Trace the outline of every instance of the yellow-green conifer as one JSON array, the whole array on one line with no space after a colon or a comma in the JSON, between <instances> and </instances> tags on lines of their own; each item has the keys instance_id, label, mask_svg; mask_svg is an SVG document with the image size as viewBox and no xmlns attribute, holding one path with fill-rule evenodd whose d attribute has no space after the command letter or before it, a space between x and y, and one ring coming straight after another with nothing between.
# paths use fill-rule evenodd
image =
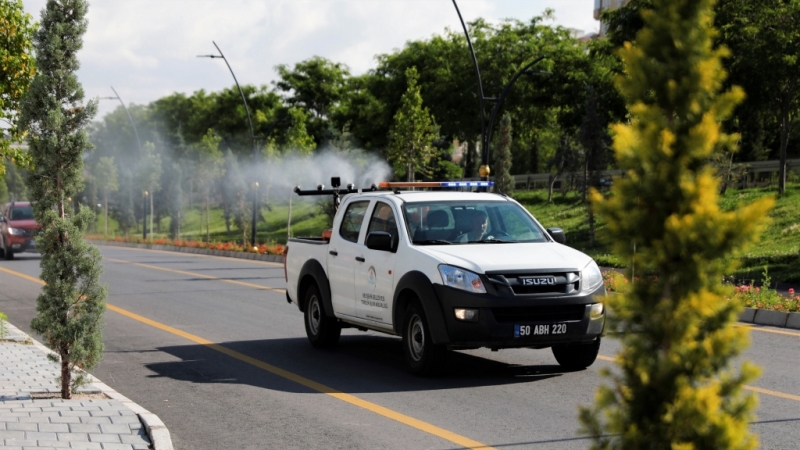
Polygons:
<instances>
[{"instance_id":1,"label":"yellow-green conifer","mask_svg":"<svg viewBox=\"0 0 800 450\"><path fill-rule=\"evenodd\" d=\"M595 437L594 448L701 449L746 449L756 447L757 439L748 430L756 398L741 391L744 384L757 376L757 368L746 363L737 371L729 363L748 345L746 329L734 326L739 307L725 300L721 279L731 268L732 257L757 239L773 200L763 200L725 213L719 208L718 180L707 162L713 153L735 147L736 137L722 133L719 124L745 96L740 88L722 91L726 74L720 60L728 55L724 48L714 48L713 0L654 0L653 9L642 12L646 27L638 33L635 46L627 43L621 53L626 72L617 82L630 112L630 122L614 125L614 148L619 166L626 171L606 199L596 191L591 196L598 213L606 223L616 251L641 275L629 292L609 297L610 329L618 330L623 345L617 357L617 367L607 373L613 385L600 388L593 408L580 411L585 431ZM644 273L653 274L653 280L644 282Z\"/></svg>"}]
</instances>

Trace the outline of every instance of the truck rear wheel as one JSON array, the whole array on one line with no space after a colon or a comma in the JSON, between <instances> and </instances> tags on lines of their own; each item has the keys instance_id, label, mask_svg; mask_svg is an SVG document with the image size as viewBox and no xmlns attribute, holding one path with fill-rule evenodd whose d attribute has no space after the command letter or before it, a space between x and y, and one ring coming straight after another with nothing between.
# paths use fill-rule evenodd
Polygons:
<instances>
[{"instance_id":1,"label":"truck rear wheel","mask_svg":"<svg viewBox=\"0 0 800 450\"><path fill-rule=\"evenodd\" d=\"M439 373L443 368L446 362L447 350L444 345L434 344L431 335L424 311L419 303L415 302L410 305L405 314L403 322L403 347L405 356L411 372L416 375L429 376Z\"/></svg>"},{"instance_id":2,"label":"truck rear wheel","mask_svg":"<svg viewBox=\"0 0 800 450\"><path fill-rule=\"evenodd\" d=\"M337 323L336 319L328 316L325 312L323 304L319 290L316 285L312 285L306 290L305 297L305 328L310 344L316 348L330 348L336 346L340 337L341 331L341 326Z\"/></svg>"},{"instance_id":3,"label":"truck rear wheel","mask_svg":"<svg viewBox=\"0 0 800 450\"><path fill-rule=\"evenodd\" d=\"M599 337L594 341L589 343L585 343L562 345L553 345L552 350L553 354L560 365L567 370L582 370L593 364L597 357L599 350L601 340Z\"/></svg>"}]
</instances>

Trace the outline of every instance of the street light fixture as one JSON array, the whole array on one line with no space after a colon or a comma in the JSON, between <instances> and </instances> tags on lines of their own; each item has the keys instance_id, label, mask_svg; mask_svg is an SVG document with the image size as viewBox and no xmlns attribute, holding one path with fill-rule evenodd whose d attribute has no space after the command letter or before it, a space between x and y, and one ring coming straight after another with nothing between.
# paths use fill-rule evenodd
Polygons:
<instances>
[{"instance_id":1,"label":"street light fixture","mask_svg":"<svg viewBox=\"0 0 800 450\"><path fill-rule=\"evenodd\" d=\"M256 141L256 137L254 134L253 124L245 96L231 67L227 59L221 51L218 45L213 40L212 42L219 53L216 55L212 54L204 55L197 55L197 57L214 59L219 58L223 59L227 66L231 74L240 93L244 106L248 121L253 148L253 166L257 161L258 147ZM258 206L257 201L258 197L257 192L254 192L253 198L252 217L251 240L251 246L255 248L256 240L256 224L257 210Z\"/></svg>"},{"instance_id":2,"label":"street light fixture","mask_svg":"<svg viewBox=\"0 0 800 450\"><path fill-rule=\"evenodd\" d=\"M518 71L504 87L500 96L496 98L485 97L479 67L477 59L468 30L458 7L456 0L452 0L463 28L471 54L477 79L478 95L480 105L481 131L482 164L479 171L482 181L487 181L490 174L489 160L489 146L493 129L493 125L500 107L511 87L522 74L551 74L548 72L535 71L530 69L534 65L546 57L542 55ZM495 102L490 116L487 123L485 101L491 101Z\"/></svg>"}]
</instances>

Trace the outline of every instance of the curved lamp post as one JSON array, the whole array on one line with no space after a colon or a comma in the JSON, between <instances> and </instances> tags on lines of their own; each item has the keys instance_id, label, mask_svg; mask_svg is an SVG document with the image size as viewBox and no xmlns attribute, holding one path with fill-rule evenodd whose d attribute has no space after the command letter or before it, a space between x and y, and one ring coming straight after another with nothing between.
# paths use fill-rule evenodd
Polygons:
<instances>
[{"instance_id":1,"label":"curved lamp post","mask_svg":"<svg viewBox=\"0 0 800 450\"><path fill-rule=\"evenodd\" d=\"M100 97L100 99L115 99L119 101L127 115L130 122L133 128L139 150L142 149L140 140L136 126L134 121L126 106L112 85L111 88L115 95L114 97Z\"/></svg>"},{"instance_id":2,"label":"curved lamp post","mask_svg":"<svg viewBox=\"0 0 800 450\"><path fill-rule=\"evenodd\" d=\"M134 132L140 154L142 153L142 148L140 138L134 121L129 111L113 86L109 86L116 96L100 97L100 99L105 99L118 100L126 113ZM146 219L147 217L146 202L143 206L143 239L146 239L147 235L147 224ZM150 228L152 231L152 212L153 206L152 201L152 197L150 197L151 221ZM108 210L108 205L106 205L106 228L108 220L107 214ZM147 193L145 190L145 200L147 197Z\"/></svg>"},{"instance_id":3,"label":"curved lamp post","mask_svg":"<svg viewBox=\"0 0 800 450\"><path fill-rule=\"evenodd\" d=\"M254 167L257 160L258 147L256 142L256 138L251 117L245 96L231 67L226 58L216 43L212 41L218 52L217 56L213 54L205 55L197 55L197 57L213 58L220 58L224 60L234 80L243 102L249 126L250 134L253 146L253 161ZM256 241L256 223L258 203L258 183L256 179L253 184L254 188L252 211L251 244L254 248Z\"/></svg>"},{"instance_id":4,"label":"curved lamp post","mask_svg":"<svg viewBox=\"0 0 800 450\"><path fill-rule=\"evenodd\" d=\"M529 69L534 65L546 57L542 55L518 71L504 87L502 92L498 98L485 97L478 62L467 27L459 10L456 0L452 0L463 28L471 54L477 79L478 95L480 105L481 131L482 163L479 171L481 176L482 181L487 181L490 174L489 161L489 146L493 129L493 125L500 107L511 87L522 74L551 74L548 72L534 71ZM485 103L487 101L491 101L495 102L491 114L487 122Z\"/></svg>"}]
</instances>

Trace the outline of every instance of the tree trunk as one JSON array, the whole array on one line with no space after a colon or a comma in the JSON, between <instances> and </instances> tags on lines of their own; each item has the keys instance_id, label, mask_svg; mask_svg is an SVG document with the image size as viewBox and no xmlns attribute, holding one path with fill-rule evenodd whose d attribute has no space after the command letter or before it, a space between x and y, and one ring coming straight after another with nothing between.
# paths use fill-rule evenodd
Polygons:
<instances>
[{"instance_id":1,"label":"tree trunk","mask_svg":"<svg viewBox=\"0 0 800 450\"><path fill-rule=\"evenodd\" d=\"M104 236L108 236L108 188L104 189L104 196L105 216L105 227Z\"/></svg>"},{"instance_id":2,"label":"tree trunk","mask_svg":"<svg viewBox=\"0 0 800 450\"><path fill-rule=\"evenodd\" d=\"M210 223L209 214L209 196L210 195L206 194L205 199L206 221L206 243L210 243L209 221Z\"/></svg>"},{"instance_id":3,"label":"tree trunk","mask_svg":"<svg viewBox=\"0 0 800 450\"><path fill-rule=\"evenodd\" d=\"M69 356L67 351L62 351L60 357L61 355L61 395L62 399L71 399L71 391L70 387L71 383L71 373L69 369Z\"/></svg>"},{"instance_id":4,"label":"tree trunk","mask_svg":"<svg viewBox=\"0 0 800 450\"><path fill-rule=\"evenodd\" d=\"M550 179L548 185L548 196L547 203L550 204L552 203L552 198L554 187L554 185L558 177L557 175L550 175Z\"/></svg>"},{"instance_id":5,"label":"tree trunk","mask_svg":"<svg viewBox=\"0 0 800 450\"><path fill-rule=\"evenodd\" d=\"M780 143L780 155L778 189L779 195L783 195L786 188L787 149L791 124L789 116L788 99L788 94L785 95L783 100L784 106L781 111L780 126L781 130Z\"/></svg>"},{"instance_id":6,"label":"tree trunk","mask_svg":"<svg viewBox=\"0 0 800 450\"><path fill-rule=\"evenodd\" d=\"M292 206L292 201L293 193L290 193L288 207L287 231L287 243L289 238L291 238L291 228Z\"/></svg>"},{"instance_id":7,"label":"tree trunk","mask_svg":"<svg viewBox=\"0 0 800 450\"><path fill-rule=\"evenodd\" d=\"M154 241L153 240L153 199L154 193L151 187L150 194L150 199L149 209L150 211L149 224L150 242Z\"/></svg>"},{"instance_id":8,"label":"tree trunk","mask_svg":"<svg viewBox=\"0 0 800 450\"><path fill-rule=\"evenodd\" d=\"M593 210L593 206L590 201L588 205L589 225L589 247L594 249L595 243L595 220Z\"/></svg>"}]
</instances>

